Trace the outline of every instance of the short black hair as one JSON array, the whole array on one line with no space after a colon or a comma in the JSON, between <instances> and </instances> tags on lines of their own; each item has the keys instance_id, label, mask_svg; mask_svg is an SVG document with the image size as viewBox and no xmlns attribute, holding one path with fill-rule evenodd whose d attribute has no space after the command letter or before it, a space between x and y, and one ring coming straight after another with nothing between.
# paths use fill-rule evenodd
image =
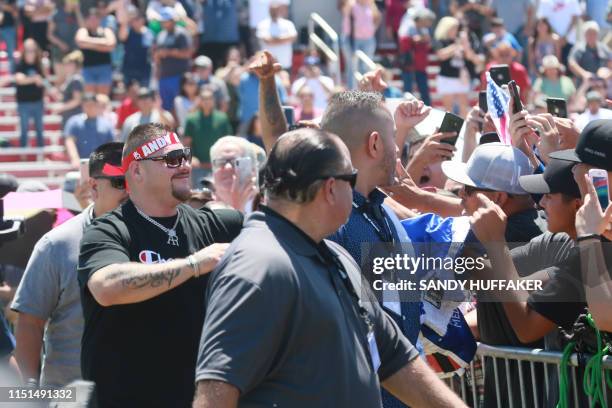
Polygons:
<instances>
[{"instance_id":1,"label":"short black hair","mask_svg":"<svg viewBox=\"0 0 612 408\"><path fill-rule=\"evenodd\" d=\"M109 164L114 166L121 167L122 157L122 153L124 145L122 142L110 142L98 146L91 154L89 160L89 171L90 177L94 177L101 176L104 165Z\"/></svg>"},{"instance_id":2,"label":"short black hair","mask_svg":"<svg viewBox=\"0 0 612 408\"><path fill-rule=\"evenodd\" d=\"M343 171L346 166L346 161L341 152L338 138L322 130L309 128L301 128L287 133L277 140L272 149L263 170L263 189L267 198L272 199L282 199L298 203L307 203L313 200L323 181L320 177L336 174Z\"/></svg>"}]
</instances>

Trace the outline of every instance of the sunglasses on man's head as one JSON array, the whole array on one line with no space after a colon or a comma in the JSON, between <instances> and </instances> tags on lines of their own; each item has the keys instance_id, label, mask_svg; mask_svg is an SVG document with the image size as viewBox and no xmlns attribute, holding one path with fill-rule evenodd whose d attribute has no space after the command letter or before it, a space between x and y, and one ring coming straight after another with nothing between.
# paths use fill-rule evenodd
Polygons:
<instances>
[{"instance_id":1,"label":"sunglasses on man's head","mask_svg":"<svg viewBox=\"0 0 612 408\"><path fill-rule=\"evenodd\" d=\"M153 157L140 158L137 161L149 160L154 161L164 161L167 168L177 168L181 166L185 160L186 163L191 163L192 159L192 155L191 148L180 149L174 150L164 155Z\"/></svg>"},{"instance_id":2,"label":"sunglasses on man's head","mask_svg":"<svg viewBox=\"0 0 612 408\"><path fill-rule=\"evenodd\" d=\"M124 190L126 186L125 182L125 178L122 176L97 176L92 178L97 179L104 179L109 180L110 183L113 188L121 190Z\"/></svg>"},{"instance_id":3,"label":"sunglasses on man's head","mask_svg":"<svg viewBox=\"0 0 612 408\"><path fill-rule=\"evenodd\" d=\"M349 182L350 185L352 189L354 189L356 184L358 172L357 169L353 169L353 172L350 174L329 175L321 176L317 177L316 180L324 180L330 178L341 180Z\"/></svg>"}]
</instances>

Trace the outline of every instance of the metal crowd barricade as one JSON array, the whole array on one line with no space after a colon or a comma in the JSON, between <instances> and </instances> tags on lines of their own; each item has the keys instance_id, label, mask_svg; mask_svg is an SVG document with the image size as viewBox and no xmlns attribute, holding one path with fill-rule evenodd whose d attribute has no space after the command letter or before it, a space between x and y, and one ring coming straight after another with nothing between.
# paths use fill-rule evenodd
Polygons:
<instances>
[{"instance_id":1,"label":"metal crowd barricade","mask_svg":"<svg viewBox=\"0 0 612 408\"><path fill-rule=\"evenodd\" d=\"M555 369L559 376L561 372L560 364L562 357L562 352L545 351L541 349L529 349L525 348L492 346L479 343L475 359L461 376L455 375L444 379L447 385L469 405L475 408L479 407L483 404L484 391L478 387L484 384L485 364L485 359L492 359L497 406L501 408L502 404L500 397L503 386L507 391L509 399L505 405L518 408L528 406L541 407L540 398L542 394L549 395L550 386L549 381L549 370ZM575 352L570 358L568 365L568 373L572 390L572 399L570 407L579 407L579 390L582 386L582 378L577 378L578 356ZM520 395L512 395L510 364L514 360L519 368ZM525 379L523 375L523 364L528 364L531 375L531 395L525 395ZM536 379L536 365L542 365L544 369L544 382L544 389L539 389ZM607 355L602 358L602 371L607 372L612 372L612 356ZM601 375L602 381L603 393L606 406L610 404L606 390L605 375ZM500 370L505 370L506 384L500 382ZM482 367L482 380L479 376L478 364ZM580 360L584 361L592 356L582 355ZM589 397L589 406L592 399Z\"/></svg>"},{"instance_id":2,"label":"metal crowd barricade","mask_svg":"<svg viewBox=\"0 0 612 408\"><path fill-rule=\"evenodd\" d=\"M360 67L364 67L366 71L371 71L376 69L377 67L376 63L366 54L360 50L356 50L353 55L353 60L351 61L353 70L353 74L355 79L357 83L361 80L363 76L360 70Z\"/></svg>"},{"instance_id":3,"label":"metal crowd barricade","mask_svg":"<svg viewBox=\"0 0 612 408\"><path fill-rule=\"evenodd\" d=\"M326 56L328 63L328 68L336 83L340 84L342 83L341 78L340 51L339 37L335 30L317 13L313 11L308 20L308 24L309 46L318 48ZM331 48L315 31L315 27L320 27L322 31L326 34L331 44Z\"/></svg>"}]
</instances>

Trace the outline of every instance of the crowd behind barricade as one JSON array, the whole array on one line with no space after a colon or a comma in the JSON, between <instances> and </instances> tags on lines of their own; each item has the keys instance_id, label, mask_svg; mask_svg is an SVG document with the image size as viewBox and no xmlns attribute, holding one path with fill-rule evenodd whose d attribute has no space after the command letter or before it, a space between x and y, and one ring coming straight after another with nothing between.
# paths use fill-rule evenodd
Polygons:
<instances>
[{"instance_id":1,"label":"crowd behind barricade","mask_svg":"<svg viewBox=\"0 0 612 408\"><path fill-rule=\"evenodd\" d=\"M337 5L342 71L337 76L321 48L310 48L303 29L295 25L291 0L63 0L1 1L0 34L9 67L0 84L14 86L19 136L0 141L3 147L50 146L46 119L59 114L67 173L58 191L50 180L0 175L0 385L24 386L31 390L72 386L82 379L90 385L76 391L100 407L231 407L240 406L341 407L578 406L605 406L612 401L612 369L600 363L612 347L612 210L609 179L612 175L611 3L606 0L464 0L412 1L339 0ZM503 368L477 355L477 343L564 353L559 370L507 362ZM465 377L478 392L460 397L446 386ZM568 356L573 353L590 358L567 378ZM361 57L354 65L359 50L378 66L370 71Z\"/></svg>"}]
</instances>

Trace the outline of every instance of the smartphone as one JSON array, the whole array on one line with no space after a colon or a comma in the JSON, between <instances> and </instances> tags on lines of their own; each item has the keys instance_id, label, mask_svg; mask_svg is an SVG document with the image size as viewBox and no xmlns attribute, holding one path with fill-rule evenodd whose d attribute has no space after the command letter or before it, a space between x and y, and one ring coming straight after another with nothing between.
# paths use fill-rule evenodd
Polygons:
<instances>
[{"instance_id":1,"label":"smartphone","mask_svg":"<svg viewBox=\"0 0 612 408\"><path fill-rule=\"evenodd\" d=\"M516 83L513 79L508 83L508 87L513 103L513 112L511 113L516 113L521 111L523 110L523 106L520 98L520 94Z\"/></svg>"},{"instance_id":2,"label":"smartphone","mask_svg":"<svg viewBox=\"0 0 612 408\"><path fill-rule=\"evenodd\" d=\"M503 64L501 65L496 65L492 66L489 70L491 77L498 86L507 85L511 80L510 70L508 65Z\"/></svg>"},{"instance_id":3,"label":"smartphone","mask_svg":"<svg viewBox=\"0 0 612 408\"><path fill-rule=\"evenodd\" d=\"M486 91L480 91L479 94L479 106L480 110L484 113L488 113L487 95Z\"/></svg>"},{"instance_id":4,"label":"smartphone","mask_svg":"<svg viewBox=\"0 0 612 408\"><path fill-rule=\"evenodd\" d=\"M290 106L282 106L283 110L286 120L288 128L290 126L291 126L295 125L295 111L294 107Z\"/></svg>"},{"instance_id":5,"label":"smartphone","mask_svg":"<svg viewBox=\"0 0 612 408\"><path fill-rule=\"evenodd\" d=\"M81 183L87 183L89 179L89 159L81 159L80 162L80 179Z\"/></svg>"},{"instance_id":6,"label":"smartphone","mask_svg":"<svg viewBox=\"0 0 612 408\"><path fill-rule=\"evenodd\" d=\"M450 144L454 146L457 140L460 131L463 125L464 121L461 117L449 112L446 112L439 129L439 132L455 132L458 134L454 137L450 138L442 139L441 142Z\"/></svg>"},{"instance_id":7,"label":"smartphone","mask_svg":"<svg viewBox=\"0 0 612 408\"><path fill-rule=\"evenodd\" d=\"M600 169L590 169L588 173L593 182L602 210L604 210L608 207L609 203L609 199L608 176L607 171Z\"/></svg>"},{"instance_id":8,"label":"smartphone","mask_svg":"<svg viewBox=\"0 0 612 408\"><path fill-rule=\"evenodd\" d=\"M547 98L546 101L548 114L549 113L554 116L562 118L567 118L567 104L566 100L559 98Z\"/></svg>"},{"instance_id":9,"label":"smartphone","mask_svg":"<svg viewBox=\"0 0 612 408\"><path fill-rule=\"evenodd\" d=\"M245 185L253 178L254 174L254 165L251 157L240 157L235 160L235 167L239 182L241 186Z\"/></svg>"}]
</instances>

